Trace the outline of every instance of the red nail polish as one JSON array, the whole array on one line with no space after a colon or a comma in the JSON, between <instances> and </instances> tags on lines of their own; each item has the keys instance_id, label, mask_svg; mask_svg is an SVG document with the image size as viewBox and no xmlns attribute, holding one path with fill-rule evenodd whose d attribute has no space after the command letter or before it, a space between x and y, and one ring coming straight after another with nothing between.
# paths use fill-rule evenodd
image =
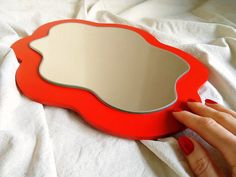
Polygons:
<instances>
[{"instance_id":1,"label":"red nail polish","mask_svg":"<svg viewBox=\"0 0 236 177\"><path fill-rule=\"evenodd\" d=\"M186 101L188 102L197 102L197 101L191 98Z\"/></svg>"},{"instance_id":2,"label":"red nail polish","mask_svg":"<svg viewBox=\"0 0 236 177\"><path fill-rule=\"evenodd\" d=\"M215 101L210 99L207 99L206 98L205 103L212 104L219 104Z\"/></svg>"},{"instance_id":3,"label":"red nail polish","mask_svg":"<svg viewBox=\"0 0 236 177\"><path fill-rule=\"evenodd\" d=\"M192 153L194 149L194 145L192 141L187 137L185 136L181 136L180 138L179 136L178 142L180 147L186 156Z\"/></svg>"}]
</instances>

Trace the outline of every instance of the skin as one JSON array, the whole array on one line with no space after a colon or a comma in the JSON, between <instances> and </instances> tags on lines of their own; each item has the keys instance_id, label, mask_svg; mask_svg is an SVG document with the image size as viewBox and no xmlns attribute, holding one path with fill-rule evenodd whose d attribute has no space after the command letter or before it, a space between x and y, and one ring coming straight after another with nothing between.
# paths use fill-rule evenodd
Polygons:
<instances>
[{"instance_id":1,"label":"skin","mask_svg":"<svg viewBox=\"0 0 236 177\"><path fill-rule=\"evenodd\" d=\"M191 111L185 111L173 112L174 117L180 122L197 133L206 141L221 152L228 164L232 172L232 177L236 177L236 112L221 105L217 103L213 104L208 103L204 104L197 102L187 102L188 106ZM194 150L189 155L185 155L190 167L194 173L198 177L218 177L225 176L214 164L206 149L198 142L192 138L188 137L194 145Z\"/></svg>"}]
</instances>

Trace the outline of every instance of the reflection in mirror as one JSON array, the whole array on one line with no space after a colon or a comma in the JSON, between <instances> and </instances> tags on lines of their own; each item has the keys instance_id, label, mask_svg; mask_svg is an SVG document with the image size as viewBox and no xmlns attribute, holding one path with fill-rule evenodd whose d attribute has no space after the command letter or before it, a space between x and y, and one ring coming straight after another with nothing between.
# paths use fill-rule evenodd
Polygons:
<instances>
[{"instance_id":1,"label":"reflection in mirror","mask_svg":"<svg viewBox=\"0 0 236 177\"><path fill-rule=\"evenodd\" d=\"M89 90L95 94L102 101L111 106L124 111L140 113L156 111L164 108L174 103L177 97L175 89L176 82L180 76L188 71L189 65L183 60L177 56L167 51L158 48L151 45L141 36L135 32L123 28L105 27L96 27L88 25L76 23L65 23L52 27L48 36L31 42L30 47L39 52L43 57L39 70L40 75L45 79L50 82L68 87L77 87Z\"/></svg>"}]
</instances>

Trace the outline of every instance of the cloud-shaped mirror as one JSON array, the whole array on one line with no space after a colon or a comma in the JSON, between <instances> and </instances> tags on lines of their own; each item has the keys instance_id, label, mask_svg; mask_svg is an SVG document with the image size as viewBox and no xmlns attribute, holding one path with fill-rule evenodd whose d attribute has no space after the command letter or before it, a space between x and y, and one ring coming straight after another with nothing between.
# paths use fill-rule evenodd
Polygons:
<instances>
[{"instance_id":1,"label":"cloud-shaped mirror","mask_svg":"<svg viewBox=\"0 0 236 177\"><path fill-rule=\"evenodd\" d=\"M35 40L30 43L30 47L38 52L42 55L42 61L39 68L40 75L46 80L50 82L68 87L76 87L85 89L90 91L105 103L115 108L125 111L139 113L150 112L160 110L169 106L175 102L177 98L176 87L177 80L185 73L189 70L189 65L183 60L176 55L165 50L153 46L149 43L140 35L131 31L121 28L107 27L101 28L84 24L76 23L62 23L51 28L48 35L42 38Z\"/></svg>"}]
</instances>

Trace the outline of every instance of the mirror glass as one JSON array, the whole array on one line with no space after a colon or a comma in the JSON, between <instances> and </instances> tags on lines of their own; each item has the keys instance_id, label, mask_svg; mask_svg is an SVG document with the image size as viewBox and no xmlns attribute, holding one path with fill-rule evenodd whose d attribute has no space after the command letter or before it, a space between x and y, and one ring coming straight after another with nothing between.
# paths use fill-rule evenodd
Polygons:
<instances>
[{"instance_id":1,"label":"mirror glass","mask_svg":"<svg viewBox=\"0 0 236 177\"><path fill-rule=\"evenodd\" d=\"M39 72L42 77L49 82L68 87L74 87L86 89L92 92L101 100L108 105L123 111L142 113L157 111L167 107L174 103L177 97L175 86L178 79L189 69L189 65L183 60L176 55L165 50L155 47L150 44L141 36L137 33L127 29L111 27L98 27L77 23L65 23L54 26L50 30L48 36L35 40L30 43L30 47L38 52L42 55L42 61L39 68Z\"/></svg>"}]
</instances>

